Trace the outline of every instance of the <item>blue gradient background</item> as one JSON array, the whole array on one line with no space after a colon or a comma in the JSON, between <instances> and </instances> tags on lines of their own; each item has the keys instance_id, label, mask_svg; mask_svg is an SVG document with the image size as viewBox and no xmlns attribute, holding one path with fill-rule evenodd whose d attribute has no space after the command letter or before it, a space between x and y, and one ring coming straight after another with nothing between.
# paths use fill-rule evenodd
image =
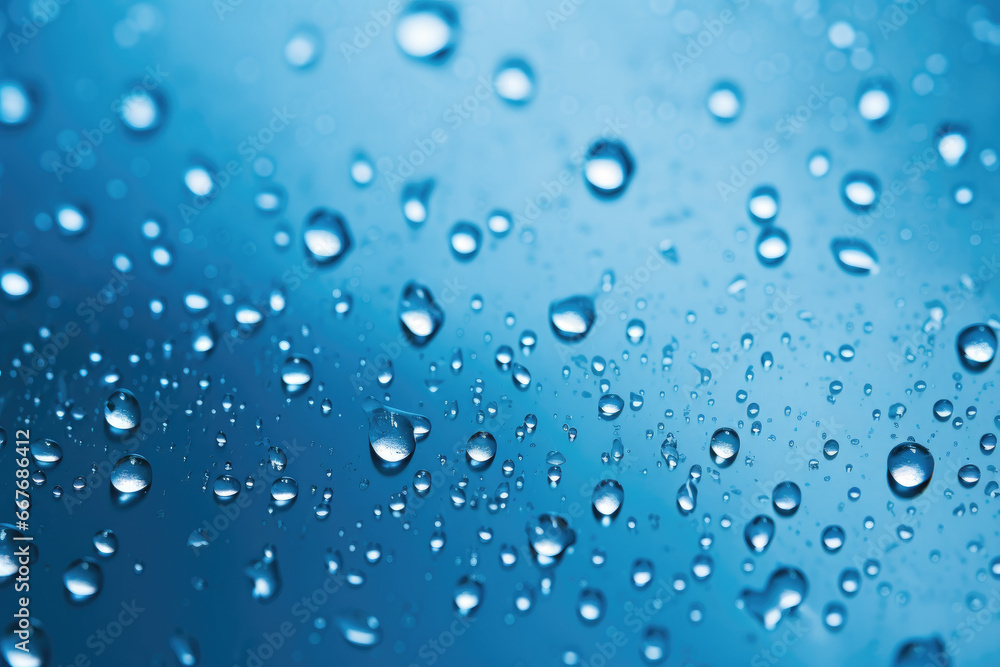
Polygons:
<instances>
[{"instance_id":1,"label":"blue gradient background","mask_svg":"<svg viewBox=\"0 0 1000 667\"><path fill-rule=\"evenodd\" d=\"M458 3L462 23L456 53L441 67L406 60L388 27L348 61L340 49L385 3L243 2L221 17L210 2L157 3L155 27L126 49L114 40L130 5L71 1L18 52L0 46L0 72L37 90L39 109L28 127L0 132L0 260L36 265L41 285L32 300L2 306L0 412L7 435L0 489L13 496L13 433L19 427L62 443L65 459L34 492L32 531L41 556L33 568L32 608L53 641L52 665L69 665L81 655L96 665L176 665L166 642L177 627L198 638L203 665L247 665L247 653L288 620L296 630L267 664L556 665L571 648L587 666L639 664L640 632L649 622L670 629L672 665L887 665L905 639L939 634L953 647L952 665L994 665L1000 647L995 614L970 626L967 593L1000 601L1000 584L986 572L1000 549L996 503L982 492L997 471L976 445L998 416L997 367L973 376L958 366L953 338L965 325L998 318L997 275L971 293L960 285L999 253L995 174L979 164L979 151L997 145L998 47L972 38L978 18L1000 21L996 8L963 2L920 3L901 28L883 36L878 23L894 3L582 3L552 27L558 2ZM70 511L50 493L121 450L103 431L104 372L114 364L149 415L163 376L179 384L162 394L178 407L164 428L136 450L154 465L154 488L136 507L117 509L104 481ZM197 554L185 545L190 532L220 514L210 484L231 460L236 478L261 477L268 445L301 450L284 472L299 481L300 497L291 508L270 513L260 483L233 524ZM880 254L880 275L858 278L837 269L828 245L858 222L840 200L839 180L855 168L907 184L890 211L861 235ZM567 514L578 536L575 548L554 571L554 589L522 617L512 608L515 584L537 586L542 572L524 557L509 571L497 565L500 545L524 546L527 520L545 510ZM210 293L220 338L234 321L220 294L257 301L283 286L288 306L250 338L198 360L189 353L194 319L183 310L182 294L197 287ZM430 416L434 428L401 475L384 477L371 465L362 399L387 393L390 406ZM810 588L789 640L789 620L771 634L733 603L743 587L760 588L779 564L805 571ZM586 192L575 156L611 126L635 158L636 175L623 198L607 203ZM343 212L355 243L347 258L292 285L287 273L303 266L302 221L318 205ZM405 224L386 172L438 127L448 135L412 177L436 179L428 222L415 231ZM127 135L109 107L150 67L161 67L168 118L148 140ZM758 263L745 198L756 183L774 183L782 198L777 222L792 237L789 259L773 270ZM518 109L490 94L457 126L447 114L512 54L526 59L536 71L537 97ZM742 572L744 521L769 509L773 482L788 477L803 488L803 506L793 518L778 518L775 541L750 575ZM892 445L911 436L930 447L937 465L931 488L915 502L892 498L885 480L885 458ZM444 328L426 349L408 346L395 319L399 292L411 278L429 286L446 313ZM92 553L91 536L105 527L119 535L120 553L104 561L104 591L85 607L67 603L60 578L69 562ZM546 322L549 301L578 293L596 294L604 316L580 344L559 344ZM475 261L459 264L448 250L448 230L457 219L479 223L497 206L520 216L520 225L504 240L488 235ZM239 160L242 171L201 214L185 222L183 172L196 158L219 166ZM483 425L499 442L498 461L484 473L469 471L461 452L475 425L471 388L478 377L500 414ZM970 154L959 168L935 167L912 182L906 166L933 145L934 131L946 121L971 128ZM448 487L467 475L469 498L495 492L506 457L527 480L503 511L450 507ZM322 585L328 547L367 577L362 587L343 586L304 624L294 605ZM897 106L888 128L873 132L855 110L858 83L875 74L894 80ZM13 364L44 344L39 328L57 331L76 320L84 331L46 365L53 375L25 384ZM243 568L268 542L275 544L284 588L268 605L253 601ZM447 648L454 584L464 574L482 575L486 597L470 624ZM600 379L588 367L597 354L614 363L604 374L615 393L645 392L645 405L609 423L596 418ZM276 107L295 117L263 152L277 164L271 179L256 178L239 146L268 123ZM491 357L526 328L541 338L531 356L515 355L533 373L531 390L519 392ZM105 117L117 123L86 164L60 180L45 167ZM127 253L135 265L127 291L90 324L76 309L111 281L113 254ZM293 70L281 57L286 39L300 25L313 25L324 35L324 56L308 71ZM334 618L354 608L379 617L384 637L369 651L351 647L338 635ZM287 399L280 386L281 340L312 360L317 373L305 396ZM435 473L435 488L404 525L386 511L388 500L422 467ZM735 196L722 200L716 184L770 136L781 147ZM623 513L608 527L599 526L588 508L593 484L610 475L627 491ZM737 122L720 126L704 109L707 92L720 79L740 85L745 107ZM866 33L872 67L859 72L825 35L835 19ZM713 479L707 439L720 426L739 427L742 460ZM726 8L736 18L690 67L679 72L673 55ZM146 611L99 657L86 640L133 600ZM138 225L150 215L161 220L176 262L166 272L153 266ZM63 202L87 205L92 229L68 239L41 220ZM585 627L575 616L577 593L585 583L605 592L608 610L600 624ZM875 555L883 569L847 601L837 589L838 573ZM706 468L694 514L680 517L673 497L694 462ZM934 52L950 63L928 96L915 95L909 83ZM277 218L256 212L252 194L269 181L287 191L287 206ZM806 102L815 86L831 97L788 137L776 125ZM979 411L959 429L934 420L930 408L940 397ZM695 583L689 569L702 534L713 534L711 579ZM348 164L359 150L373 157L379 176L368 189L351 183ZM389 352L396 380L383 391L359 362ZM628 570L637 556L654 560L657 579L643 592L630 587ZM944 329L929 342L919 331L935 298L949 306ZM833 600L845 601L849 618L838 634L823 628L821 609ZM686 460L673 472L660 466L659 444L669 430ZM819 546L820 530L836 522L847 530L846 546L833 556ZM829 150L833 169L822 180L808 177L805 159L817 147ZM547 485L545 455L555 449L567 457L560 486ZM760 405L763 434L751 437L740 388ZM977 488L959 487L954 471L971 460L984 470ZM325 485L333 488L333 516L319 523L311 511ZM566 169L571 181L536 217L532 208ZM449 541L437 557L426 546L439 513ZM648 325L642 344L628 344L623 328L635 316ZM977 199L961 209L950 198L956 183L971 184ZM538 416L539 428L519 444L513 431L529 412ZM680 261L647 263L666 238L674 243ZM333 289L354 295L347 318L333 314ZM754 348L731 359L711 348L736 349L744 332L754 334ZM276 248L271 237L282 220L294 231L289 249ZM7 6L5 36L30 9L15 1ZM628 451L619 465L600 462L618 436ZM829 436L841 442L841 455L827 462L817 448ZM823 361L846 342L858 350L851 363ZM737 274L749 280L742 302L725 294ZM446 369L454 347L462 348L466 365L458 376ZM374 541L385 553L375 567L364 563L363 548ZM605 270L630 289L599 293ZM152 320L147 303L158 296L168 304L163 318ZM87 413L80 421L55 416L67 402ZM699 380L694 364L712 369L713 380L689 393ZM885 415L895 401L908 408L898 425ZM674 342L674 365L661 369L662 348ZM895 538L900 522L916 529L912 542ZM444 418L445 400L459 402L458 420ZM826 399L834 379L846 385L835 403ZM682 572L687 590L673 594L668 583ZM695 602L705 608L700 625L687 619ZM493 543L479 544L478 527L493 528ZM10 584L0 592L4 609L15 606ZM775 354L774 370L759 368L763 351ZM607 553L603 568L589 563L594 548ZM124 197L108 194L113 178L125 183ZM105 360L93 369L86 356L99 348ZM228 392L238 406L226 415L220 405ZM333 401L333 415L320 416L322 398ZM477 293L486 304L480 313L468 306Z\"/></svg>"}]
</instances>

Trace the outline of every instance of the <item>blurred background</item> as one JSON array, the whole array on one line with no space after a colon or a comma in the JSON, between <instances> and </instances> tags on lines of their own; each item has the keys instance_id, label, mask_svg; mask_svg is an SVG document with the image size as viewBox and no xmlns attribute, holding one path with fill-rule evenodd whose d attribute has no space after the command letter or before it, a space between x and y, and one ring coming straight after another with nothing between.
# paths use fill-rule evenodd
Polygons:
<instances>
[{"instance_id":1,"label":"blurred background","mask_svg":"<svg viewBox=\"0 0 1000 667\"><path fill-rule=\"evenodd\" d=\"M35 665L632 665L994 665L1000 644L1000 545L993 450L1000 427L995 331L1000 327L1000 237L996 217L999 15L996 6L966 2L679 2L287 2L236 0L82 4L72 0L14 0L0 18L0 413L2 417L0 573L3 609L17 610L15 535L33 536L30 612L38 627L27 655L7 628L0 653L11 667ZM15 529L17 430L30 429L31 517L27 530ZM922 446L890 454L908 439Z\"/></svg>"}]
</instances>

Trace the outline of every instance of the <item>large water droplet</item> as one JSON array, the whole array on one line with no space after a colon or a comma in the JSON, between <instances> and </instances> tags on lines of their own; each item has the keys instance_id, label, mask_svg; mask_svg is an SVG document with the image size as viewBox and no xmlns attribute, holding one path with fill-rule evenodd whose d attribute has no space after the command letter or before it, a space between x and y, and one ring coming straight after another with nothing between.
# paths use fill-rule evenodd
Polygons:
<instances>
[{"instance_id":1,"label":"large water droplet","mask_svg":"<svg viewBox=\"0 0 1000 667\"><path fill-rule=\"evenodd\" d=\"M50 661L51 653L51 643L46 632L40 622L31 617L28 621L28 627L26 631L19 627L19 622L15 620L6 627L0 640L0 653L10 667L47 667ZM2 95L0 95L0 109L2 109Z\"/></svg>"},{"instance_id":2,"label":"large water droplet","mask_svg":"<svg viewBox=\"0 0 1000 667\"><path fill-rule=\"evenodd\" d=\"M843 238L835 238L830 245L837 264L845 272L856 275L874 275L879 272L878 259L873 249L865 242L859 239Z\"/></svg>"},{"instance_id":3,"label":"large water droplet","mask_svg":"<svg viewBox=\"0 0 1000 667\"><path fill-rule=\"evenodd\" d=\"M457 259L463 261L467 261L473 259L478 253L481 246L482 236L482 231L478 226L470 222L460 221L453 226L450 233L450 243L453 256Z\"/></svg>"},{"instance_id":4,"label":"large water droplet","mask_svg":"<svg viewBox=\"0 0 1000 667\"><path fill-rule=\"evenodd\" d=\"M969 141L968 131L963 127L951 124L946 124L937 131L936 148L947 166L952 167L957 166L963 159L967 153Z\"/></svg>"},{"instance_id":5,"label":"large water droplet","mask_svg":"<svg viewBox=\"0 0 1000 667\"><path fill-rule=\"evenodd\" d=\"M889 484L892 491L901 497L908 498L918 495L928 486L934 469L934 458L927 448L917 443L907 442L895 446L889 453L887 463Z\"/></svg>"},{"instance_id":6,"label":"large water droplet","mask_svg":"<svg viewBox=\"0 0 1000 667\"><path fill-rule=\"evenodd\" d=\"M713 434L710 441L710 453L715 464L720 467L726 467L732 464L735 460L740 448L740 439L738 433L734 430L727 427L716 430Z\"/></svg>"},{"instance_id":7,"label":"large water droplet","mask_svg":"<svg viewBox=\"0 0 1000 667\"><path fill-rule=\"evenodd\" d=\"M63 575L63 583L72 600L78 602L82 602L92 599L100 592L103 582L103 574L99 565L90 558L76 560L68 566Z\"/></svg>"},{"instance_id":8,"label":"large water droplet","mask_svg":"<svg viewBox=\"0 0 1000 667\"><path fill-rule=\"evenodd\" d=\"M867 121L874 130L885 126L891 118L894 100L894 90L890 80L878 78L862 82L859 91L857 104L859 113L863 119Z\"/></svg>"},{"instance_id":9,"label":"large water droplet","mask_svg":"<svg viewBox=\"0 0 1000 667\"><path fill-rule=\"evenodd\" d=\"M877 203L880 195L881 187L879 180L871 173L854 171L845 175L842 181L841 188L842 199L848 207L856 212L863 213L873 208Z\"/></svg>"},{"instance_id":10,"label":"large water droplet","mask_svg":"<svg viewBox=\"0 0 1000 667\"><path fill-rule=\"evenodd\" d=\"M144 134L153 132L162 126L166 112L166 104L163 98L154 91L148 90L140 86L136 86L121 98L119 113L121 119L126 128L132 132Z\"/></svg>"},{"instance_id":11,"label":"large water droplet","mask_svg":"<svg viewBox=\"0 0 1000 667\"><path fill-rule=\"evenodd\" d=\"M585 156L584 169L585 181L590 191L596 196L607 199L611 199L621 196L627 187L632 177L634 165L631 155L625 145L619 141L602 139L594 142L589 148Z\"/></svg>"},{"instance_id":12,"label":"large water droplet","mask_svg":"<svg viewBox=\"0 0 1000 667\"><path fill-rule=\"evenodd\" d=\"M0 85L0 123L7 126L18 126L27 123L32 117L35 108L35 104L28 90L21 83L10 80L1 80Z\"/></svg>"},{"instance_id":13,"label":"large water droplet","mask_svg":"<svg viewBox=\"0 0 1000 667\"><path fill-rule=\"evenodd\" d=\"M466 455L470 462L474 462L480 464L489 464L494 459L497 449L497 443L493 435L485 431L479 431L471 436L467 442L466 447Z\"/></svg>"},{"instance_id":14,"label":"large water droplet","mask_svg":"<svg viewBox=\"0 0 1000 667\"><path fill-rule=\"evenodd\" d=\"M304 242L309 256L320 265L332 264L345 255L351 247L351 240L345 219L337 212L322 207L311 212L305 224L304 235Z\"/></svg>"},{"instance_id":15,"label":"large water droplet","mask_svg":"<svg viewBox=\"0 0 1000 667\"><path fill-rule=\"evenodd\" d=\"M139 455L127 455L117 461L112 470L110 478L112 486L119 492L123 494L137 494L147 492L152 482L152 468L149 462L143 457Z\"/></svg>"},{"instance_id":16,"label":"large water droplet","mask_svg":"<svg viewBox=\"0 0 1000 667\"><path fill-rule=\"evenodd\" d=\"M459 579L456 585L453 596L453 600L454 608L460 616L468 616L474 613L481 603L484 596L484 587L480 582L468 576L464 576Z\"/></svg>"},{"instance_id":17,"label":"large water droplet","mask_svg":"<svg viewBox=\"0 0 1000 667\"><path fill-rule=\"evenodd\" d=\"M541 515L536 519L529 522L526 527L530 546L539 556L549 559L555 559L562 555L564 551L575 543L576 535L566 519L557 514L546 513Z\"/></svg>"},{"instance_id":18,"label":"large water droplet","mask_svg":"<svg viewBox=\"0 0 1000 667\"><path fill-rule=\"evenodd\" d=\"M351 645L360 648L368 648L376 645L381 641L382 633L380 623L376 617L357 610L336 616L336 623L342 637Z\"/></svg>"},{"instance_id":19,"label":"large water droplet","mask_svg":"<svg viewBox=\"0 0 1000 667\"><path fill-rule=\"evenodd\" d=\"M600 515L605 516L614 516L620 509L624 500L624 490L620 483L615 480L607 479L598 483L593 492L592 497L592 502L594 510Z\"/></svg>"},{"instance_id":20,"label":"large water droplet","mask_svg":"<svg viewBox=\"0 0 1000 667\"><path fill-rule=\"evenodd\" d=\"M133 393L126 389L120 388L111 394L106 401L104 413L106 422L111 428L127 432L138 427L141 419L139 402Z\"/></svg>"},{"instance_id":21,"label":"large water droplet","mask_svg":"<svg viewBox=\"0 0 1000 667\"><path fill-rule=\"evenodd\" d=\"M950 667L951 663L949 650L940 636L907 639L897 650L893 660L892 667Z\"/></svg>"},{"instance_id":22,"label":"large water droplet","mask_svg":"<svg viewBox=\"0 0 1000 667\"><path fill-rule=\"evenodd\" d=\"M763 185L757 187L752 191L748 200L748 211L752 220L758 223L769 223L775 219L779 210L779 196L777 191L773 186L767 185Z\"/></svg>"},{"instance_id":23,"label":"large water droplet","mask_svg":"<svg viewBox=\"0 0 1000 667\"><path fill-rule=\"evenodd\" d=\"M777 513L783 516L791 516L797 512L801 503L801 491L796 483L789 481L784 481L777 484L772 493L772 506Z\"/></svg>"},{"instance_id":24,"label":"large water droplet","mask_svg":"<svg viewBox=\"0 0 1000 667\"><path fill-rule=\"evenodd\" d=\"M995 358L998 346L998 338L995 331L990 326L983 324L978 324L967 327L960 332L957 338L957 347L960 361L966 369L972 372L981 372L987 369Z\"/></svg>"},{"instance_id":25,"label":"large water droplet","mask_svg":"<svg viewBox=\"0 0 1000 667\"><path fill-rule=\"evenodd\" d=\"M403 52L409 57L426 62L439 63L447 59L455 49L459 22L457 13L451 5L433 0L418 0L411 4L399 18L396 27L396 41Z\"/></svg>"},{"instance_id":26,"label":"large water droplet","mask_svg":"<svg viewBox=\"0 0 1000 667\"><path fill-rule=\"evenodd\" d=\"M757 240L756 249L757 256L762 265L769 267L779 266L787 257L790 247L790 241L787 233L779 228L770 226L762 230Z\"/></svg>"},{"instance_id":27,"label":"large water droplet","mask_svg":"<svg viewBox=\"0 0 1000 667\"><path fill-rule=\"evenodd\" d=\"M398 464L410 458L415 450L415 445L427 437L431 429L431 422L423 415L388 409L372 398L367 398L363 404L369 421L369 442L372 452L383 462L389 464Z\"/></svg>"},{"instance_id":28,"label":"large water droplet","mask_svg":"<svg viewBox=\"0 0 1000 667\"><path fill-rule=\"evenodd\" d=\"M706 104L709 111L716 120L723 123L729 123L738 118L742 110L742 95L740 91L734 84L727 82L720 82L709 93Z\"/></svg>"},{"instance_id":29,"label":"large water droplet","mask_svg":"<svg viewBox=\"0 0 1000 667\"><path fill-rule=\"evenodd\" d=\"M290 395L296 395L304 391L310 385L313 375L313 367L310 361L306 358L300 355L294 355L287 358L281 369L281 381L284 389Z\"/></svg>"},{"instance_id":30,"label":"large water droplet","mask_svg":"<svg viewBox=\"0 0 1000 667\"><path fill-rule=\"evenodd\" d=\"M596 312L593 299L587 296L574 296L551 303L549 309L550 324L555 334L564 341L578 341L585 337L589 332L596 318Z\"/></svg>"},{"instance_id":31,"label":"large water droplet","mask_svg":"<svg viewBox=\"0 0 1000 667\"><path fill-rule=\"evenodd\" d=\"M426 345L438 332L444 321L444 312L435 302L433 296L428 288L410 280L404 287L401 294L399 305L399 319L404 331L411 343L417 346Z\"/></svg>"},{"instance_id":32,"label":"large water droplet","mask_svg":"<svg viewBox=\"0 0 1000 667\"><path fill-rule=\"evenodd\" d=\"M744 531L744 536L746 543L750 549L756 553L764 553L770 544L775 531L775 526L774 522L770 517L763 515L758 515L748 522Z\"/></svg>"},{"instance_id":33,"label":"large water droplet","mask_svg":"<svg viewBox=\"0 0 1000 667\"><path fill-rule=\"evenodd\" d=\"M738 601L738 607L744 608L768 630L774 630L783 618L795 610L802 602L807 594L808 586L805 576L799 569L783 567L772 573L765 588L761 591L746 589L741 592Z\"/></svg>"}]
</instances>

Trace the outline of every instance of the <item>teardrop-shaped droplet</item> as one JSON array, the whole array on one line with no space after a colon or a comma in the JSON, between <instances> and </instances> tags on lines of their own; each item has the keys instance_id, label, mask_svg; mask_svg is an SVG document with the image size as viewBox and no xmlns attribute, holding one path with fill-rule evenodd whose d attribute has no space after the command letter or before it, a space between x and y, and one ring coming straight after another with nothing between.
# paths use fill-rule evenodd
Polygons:
<instances>
[{"instance_id":1,"label":"teardrop-shaped droplet","mask_svg":"<svg viewBox=\"0 0 1000 667\"><path fill-rule=\"evenodd\" d=\"M399 319L404 331L411 343L417 346L426 345L436 334L444 322L444 312L435 302L433 296L428 288L415 282L411 281L405 284L399 301Z\"/></svg>"},{"instance_id":2,"label":"teardrop-shaped droplet","mask_svg":"<svg viewBox=\"0 0 1000 667\"><path fill-rule=\"evenodd\" d=\"M844 238L835 238L831 244L831 249L838 266L847 273L855 275L874 275L879 272L878 259L872 247L860 239Z\"/></svg>"},{"instance_id":3,"label":"teardrop-shaped droplet","mask_svg":"<svg viewBox=\"0 0 1000 667\"><path fill-rule=\"evenodd\" d=\"M431 429L431 422L425 416L386 408L377 401L370 398L365 400L364 406L369 422L369 443L372 450L381 461L391 464L401 462L410 458L415 450L415 445L427 437Z\"/></svg>"},{"instance_id":4,"label":"teardrop-shaped droplet","mask_svg":"<svg viewBox=\"0 0 1000 667\"><path fill-rule=\"evenodd\" d=\"M433 191L435 182L430 178L419 182L407 183L403 188L401 195L401 205L404 219L413 227L419 227L425 223L429 215L429 200Z\"/></svg>"},{"instance_id":5,"label":"teardrop-shaped droplet","mask_svg":"<svg viewBox=\"0 0 1000 667\"><path fill-rule=\"evenodd\" d=\"M968 150L969 140L969 134L967 129L959 125L951 124L945 124L937 131L936 146L939 154L947 166L955 167L963 160Z\"/></svg>"},{"instance_id":6,"label":"teardrop-shaped droplet","mask_svg":"<svg viewBox=\"0 0 1000 667\"><path fill-rule=\"evenodd\" d=\"M139 402L133 393L129 390L120 388L111 394L106 401L104 413L106 422L110 427L123 431L130 431L138 427L141 419Z\"/></svg>"},{"instance_id":7,"label":"teardrop-shaped droplet","mask_svg":"<svg viewBox=\"0 0 1000 667\"><path fill-rule=\"evenodd\" d=\"M620 483L615 480L607 479L598 483L593 492L592 497L592 504L595 511L602 516L614 516L620 509L624 500L624 490Z\"/></svg>"},{"instance_id":8,"label":"teardrop-shaped droplet","mask_svg":"<svg viewBox=\"0 0 1000 667\"><path fill-rule=\"evenodd\" d=\"M775 529L774 521L770 517L763 515L758 515L748 522L744 530L744 536L747 546L755 553L764 553L769 546L774 535Z\"/></svg>"}]
</instances>

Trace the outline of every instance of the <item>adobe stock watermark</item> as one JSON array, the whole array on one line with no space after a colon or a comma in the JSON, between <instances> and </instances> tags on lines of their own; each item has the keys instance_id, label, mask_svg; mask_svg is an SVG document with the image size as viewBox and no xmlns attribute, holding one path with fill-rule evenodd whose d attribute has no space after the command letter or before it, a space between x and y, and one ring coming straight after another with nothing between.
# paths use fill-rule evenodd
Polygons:
<instances>
[{"instance_id":1,"label":"adobe stock watermark","mask_svg":"<svg viewBox=\"0 0 1000 667\"><path fill-rule=\"evenodd\" d=\"M413 141L414 148L405 153L398 154L394 162L391 158L379 159L379 168L386 187L392 193L409 178L451 138L448 132L455 133L479 110L481 106L493 98L495 94L495 87L493 81L484 75L480 75L476 81L476 85L471 92L448 107L441 116L443 124L434 128L424 136Z\"/></svg>"},{"instance_id":2,"label":"adobe stock watermark","mask_svg":"<svg viewBox=\"0 0 1000 667\"><path fill-rule=\"evenodd\" d=\"M61 184L65 177L72 173L83 164L84 159L93 154L109 135L115 131L118 125L116 118L121 111L122 103L131 96L144 92L149 92L158 88L170 74L161 70L160 65L147 67L141 81L130 91L115 98L110 105L111 115L100 119L96 126L81 131L82 138L75 144L65 147L61 158L53 161L48 167Z\"/></svg>"},{"instance_id":3,"label":"adobe stock watermark","mask_svg":"<svg viewBox=\"0 0 1000 667\"><path fill-rule=\"evenodd\" d=\"M902 29L917 12L926 4L928 0L896 0L895 2L889 3L876 22L876 26L884 41L888 40L893 34Z\"/></svg>"},{"instance_id":4,"label":"adobe stock watermark","mask_svg":"<svg viewBox=\"0 0 1000 667\"><path fill-rule=\"evenodd\" d=\"M760 144L745 151L746 159L731 165L727 180L716 180L716 188L721 200L725 202L762 169L781 148L782 142L790 139L805 130L813 116L833 97L833 93L827 89L825 83L818 86L811 86L809 94L804 101L788 113L777 120L773 127L773 131Z\"/></svg>"},{"instance_id":5,"label":"adobe stock watermark","mask_svg":"<svg viewBox=\"0 0 1000 667\"><path fill-rule=\"evenodd\" d=\"M384 33L395 17L401 13L403 7L401 0L390 0L383 9L371 10L370 15L371 19L363 24L355 26L353 33L353 38L350 43L341 41L339 45L339 49L346 62L349 63Z\"/></svg>"},{"instance_id":6,"label":"adobe stock watermark","mask_svg":"<svg viewBox=\"0 0 1000 667\"><path fill-rule=\"evenodd\" d=\"M37 0L30 4L32 16L23 16L11 26L17 29L7 32L7 40L14 54L19 54L22 48L39 35L40 31L57 19L61 12L61 8L72 0Z\"/></svg>"},{"instance_id":7,"label":"adobe stock watermark","mask_svg":"<svg viewBox=\"0 0 1000 667\"><path fill-rule=\"evenodd\" d=\"M707 51L713 47L726 31L727 27L736 22L738 12L743 12L750 6L750 0L735 0L736 10L730 9L723 9L713 18L703 19L702 24L702 29L689 37L682 51L675 50L672 55L678 73L683 73L686 68L692 66Z\"/></svg>"},{"instance_id":8,"label":"adobe stock watermark","mask_svg":"<svg viewBox=\"0 0 1000 667\"><path fill-rule=\"evenodd\" d=\"M544 211L553 205L582 174L583 167L590 144L577 146L570 154L571 167L561 169L549 178L543 179L534 193L525 198L523 208L513 213L514 234L518 235L528 225L536 221ZM601 140L608 141L620 138L629 126L617 115L605 119L599 134Z\"/></svg>"},{"instance_id":9,"label":"adobe stock watermark","mask_svg":"<svg viewBox=\"0 0 1000 667\"><path fill-rule=\"evenodd\" d=\"M189 224L201 214L242 172L245 165L250 163L283 132L289 127L297 115L289 112L286 106L281 108L273 107L271 116L268 121L255 132L251 133L237 145L236 149L242 160L229 160L219 171L210 173L212 184L211 191L203 195L194 195L189 203L181 202L178 206L178 212L185 223Z\"/></svg>"}]
</instances>

